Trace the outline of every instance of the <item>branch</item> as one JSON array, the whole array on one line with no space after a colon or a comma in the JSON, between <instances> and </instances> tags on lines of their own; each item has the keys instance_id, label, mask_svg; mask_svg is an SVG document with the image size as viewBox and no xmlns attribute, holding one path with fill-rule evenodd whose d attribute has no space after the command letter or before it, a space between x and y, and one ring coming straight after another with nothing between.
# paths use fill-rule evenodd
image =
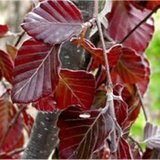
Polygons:
<instances>
[{"instance_id":1,"label":"branch","mask_svg":"<svg viewBox=\"0 0 160 160\"><path fill-rule=\"evenodd\" d=\"M100 22L98 18L97 17L97 21L95 22L97 22L97 26L99 33L102 44L103 54L105 62L106 76L107 74L106 85L107 87L112 90L112 83L110 73L109 64L107 55L105 43L103 34L102 29L101 23Z\"/></svg>"},{"instance_id":2,"label":"branch","mask_svg":"<svg viewBox=\"0 0 160 160\"><path fill-rule=\"evenodd\" d=\"M14 46L17 47L21 40L25 34L24 30L19 36L17 40L18 41L16 41Z\"/></svg>"},{"instance_id":3,"label":"branch","mask_svg":"<svg viewBox=\"0 0 160 160\"><path fill-rule=\"evenodd\" d=\"M57 122L59 114L59 111L52 113L46 113L38 112L38 114L36 118L32 132L29 143L28 143L26 148L24 152L23 159L47 159L53 150L57 145L59 140L58 139L58 133Z\"/></svg>"},{"instance_id":4,"label":"branch","mask_svg":"<svg viewBox=\"0 0 160 160\"><path fill-rule=\"evenodd\" d=\"M124 43L124 41L128 39L128 37L132 35L134 31L142 25L146 20L152 16L152 14L156 12L160 7L160 6L158 6L154 8L145 18L141 21L129 32L127 34L120 42L117 43Z\"/></svg>"},{"instance_id":5,"label":"branch","mask_svg":"<svg viewBox=\"0 0 160 160\"><path fill-rule=\"evenodd\" d=\"M115 124L115 128L111 134L111 141L110 148L112 153L117 151L118 144L120 139L121 133L121 129L117 121L114 108L114 101L113 103L114 97L113 93L112 82L110 72L109 64L107 55L105 43L101 24L97 16L97 26L99 33L102 44L104 60L105 62L105 67L107 76L106 80L107 92L107 102L109 106L108 109L108 111L111 116L112 117Z\"/></svg>"},{"instance_id":6,"label":"branch","mask_svg":"<svg viewBox=\"0 0 160 160\"><path fill-rule=\"evenodd\" d=\"M20 109L10 123L7 129L0 142L0 148L2 146L8 135L10 131L14 125L17 121L20 115L26 107L27 106L24 106L20 108Z\"/></svg>"},{"instance_id":7,"label":"branch","mask_svg":"<svg viewBox=\"0 0 160 160\"><path fill-rule=\"evenodd\" d=\"M148 117L146 112L145 107L143 103L142 96L140 92L139 88L137 84L135 84L135 89L136 87L138 97L140 101L140 105L141 104L144 116L146 122L148 122Z\"/></svg>"},{"instance_id":8,"label":"branch","mask_svg":"<svg viewBox=\"0 0 160 160\"><path fill-rule=\"evenodd\" d=\"M130 136L128 138L139 147L140 150L143 154L143 150L139 143L134 139Z\"/></svg>"}]
</instances>

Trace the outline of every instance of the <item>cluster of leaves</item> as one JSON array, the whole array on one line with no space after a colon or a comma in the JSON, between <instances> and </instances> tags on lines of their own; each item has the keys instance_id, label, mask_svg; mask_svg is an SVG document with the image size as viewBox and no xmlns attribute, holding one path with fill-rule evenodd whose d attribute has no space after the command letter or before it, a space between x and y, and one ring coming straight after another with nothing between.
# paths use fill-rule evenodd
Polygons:
<instances>
[{"instance_id":1,"label":"cluster of leaves","mask_svg":"<svg viewBox=\"0 0 160 160\"><path fill-rule=\"evenodd\" d=\"M24 136L23 129L25 128L29 136L33 123L33 119L26 111L27 106L31 103L37 110L45 112L53 112L57 110L61 111L57 121L57 125L59 129L59 158L70 159L68 158L76 159L105 158L128 159L149 158L154 156L155 151L159 150L160 142L159 132L160 128L149 123L146 123L144 141L147 145L146 153L140 150L140 146L131 139L129 133L131 127L139 114L142 103L142 97L146 91L149 82L150 70L149 63L144 53L152 37L154 30L154 26L153 19L149 17L155 12L160 4L158 1L110 1L111 5L104 9L100 15L104 17L84 23L81 13L75 5L70 1L48 0L50 1L42 1L30 12L26 16L22 25L23 30L31 37L24 41L21 47L17 50L13 47L6 53L0 49L0 69L1 85L2 89L0 97L0 158L16 158L20 156L17 150L23 148L24 144ZM85 49L90 56L90 60L86 70L72 70L61 67L61 62L59 58L61 47L65 41L70 40L70 38L72 43ZM84 37L87 26L99 33L100 39L103 39L102 35L105 37L106 48L103 42L98 39L97 43L92 42ZM8 29L7 25L0 25L0 37L4 37L8 33ZM107 68L112 82L112 87L106 83L109 78L107 74ZM101 25L96 25L95 21ZM7 80L10 84L6 85Z\"/></svg>"}]
</instances>

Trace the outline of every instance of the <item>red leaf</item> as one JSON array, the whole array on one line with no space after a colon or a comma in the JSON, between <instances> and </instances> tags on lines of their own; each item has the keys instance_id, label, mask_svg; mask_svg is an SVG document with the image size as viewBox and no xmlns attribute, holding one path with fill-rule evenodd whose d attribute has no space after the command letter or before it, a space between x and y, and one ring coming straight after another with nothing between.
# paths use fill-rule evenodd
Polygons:
<instances>
[{"instance_id":1,"label":"red leaf","mask_svg":"<svg viewBox=\"0 0 160 160\"><path fill-rule=\"evenodd\" d=\"M56 109L57 108L56 103L53 96L51 94L50 96L44 97L43 97L36 102L34 103L34 107L41 111L46 112L54 112Z\"/></svg>"},{"instance_id":2,"label":"red leaf","mask_svg":"<svg viewBox=\"0 0 160 160\"><path fill-rule=\"evenodd\" d=\"M109 15L108 17L109 23L108 32L112 39L117 42L120 42L133 28L148 15L151 11L146 9L141 10L136 8L132 3L125 1L114 1L113 4L112 10ZM153 19L150 18L136 29L124 42L123 45L126 47L132 48L136 50L139 53L144 53L144 52L148 45L152 37L154 29L153 23Z\"/></svg>"},{"instance_id":3,"label":"red leaf","mask_svg":"<svg viewBox=\"0 0 160 160\"><path fill-rule=\"evenodd\" d=\"M0 154L0 159L12 159L13 157L12 156L7 154L8 153L2 152Z\"/></svg>"},{"instance_id":4,"label":"red leaf","mask_svg":"<svg viewBox=\"0 0 160 160\"><path fill-rule=\"evenodd\" d=\"M3 37L8 31L8 26L6 25L0 25L0 37Z\"/></svg>"},{"instance_id":5,"label":"red leaf","mask_svg":"<svg viewBox=\"0 0 160 160\"><path fill-rule=\"evenodd\" d=\"M32 116L28 113L27 112L25 109L22 113L23 114L23 118L25 127L27 129L29 136L31 133L31 131L33 126L34 120Z\"/></svg>"},{"instance_id":6,"label":"red leaf","mask_svg":"<svg viewBox=\"0 0 160 160\"><path fill-rule=\"evenodd\" d=\"M125 139L121 138L119 144L117 154L117 158L115 159L132 159L131 149L128 143Z\"/></svg>"},{"instance_id":7,"label":"red leaf","mask_svg":"<svg viewBox=\"0 0 160 160\"><path fill-rule=\"evenodd\" d=\"M68 106L77 104L81 105L83 109L90 109L91 105L92 104L95 92L95 80L93 75L84 71L75 71L69 70L63 69L65 70L61 70L60 75L61 76L60 81L57 87L55 95L55 100L56 98L58 108L63 109L67 108Z\"/></svg>"},{"instance_id":8,"label":"red leaf","mask_svg":"<svg viewBox=\"0 0 160 160\"><path fill-rule=\"evenodd\" d=\"M122 53L121 54L119 59L117 63L113 69L112 68L112 73L111 71L113 81L115 81L115 73L118 73L120 77L124 83L130 83L130 84L139 82L145 79L146 73L148 69L146 66L146 62L145 64L143 55L138 55L134 50L127 48L121 48L118 52Z\"/></svg>"},{"instance_id":9,"label":"red leaf","mask_svg":"<svg viewBox=\"0 0 160 160\"><path fill-rule=\"evenodd\" d=\"M143 96L147 89L149 84L150 78L150 71L151 73L150 69L150 65L148 60L144 57L142 57L143 59L143 64L145 65L146 71L145 77L144 80L138 83L137 84L138 87L142 96Z\"/></svg>"},{"instance_id":10,"label":"red leaf","mask_svg":"<svg viewBox=\"0 0 160 160\"><path fill-rule=\"evenodd\" d=\"M150 149L157 148L155 149L160 149L160 126L156 126L151 124L152 123L147 122L145 126L144 133L144 141Z\"/></svg>"},{"instance_id":11,"label":"red leaf","mask_svg":"<svg viewBox=\"0 0 160 160\"><path fill-rule=\"evenodd\" d=\"M21 116L14 125L10 131L6 139L0 149L0 152L4 151L6 152L11 151L17 148L21 148L23 145L24 141L24 137L22 129L23 129L22 121ZM0 141L8 128L11 121L13 119L17 112L15 106L7 100L0 98Z\"/></svg>"},{"instance_id":12,"label":"red leaf","mask_svg":"<svg viewBox=\"0 0 160 160\"><path fill-rule=\"evenodd\" d=\"M140 0L140 1L135 0L130 3L132 3L137 7L143 10L145 8L153 10L154 9L160 6L160 1L158 0L151 1L147 0L148 1L144 0Z\"/></svg>"},{"instance_id":13,"label":"red leaf","mask_svg":"<svg viewBox=\"0 0 160 160\"><path fill-rule=\"evenodd\" d=\"M105 63L103 55L103 50L100 48L96 48L93 43L86 39L71 38L73 39L71 40L74 44L79 45L82 47L91 54L93 59L91 60L89 68L90 70L94 70L95 69L101 65L104 65L105 67ZM120 53L119 51L121 47L121 45L116 45L112 47L108 50L107 49L108 58L110 67L113 67L117 62L119 58Z\"/></svg>"},{"instance_id":14,"label":"red leaf","mask_svg":"<svg viewBox=\"0 0 160 160\"><path fill-rule=\"evenodd\" d=\"M124 101L120 101L116 100L117 101L114 101L115 112L117 121L120 126L122 126L123 122L127 119L128 113L128 109L127 105Z\"/></svg>"},{"instance_id":15,"label":"red leaf","mask_svg":"<svg viewBox=\"0 0 160 160\"><path fill-rule=\"evenodd\" d=\"M100 150L104 145L105 140L113 129L114 124L112 119L108 114L105 110L105 112L97 110L95 110L84 112L77 106L78 107L71 107L61 113L58 122L58 126L60 129L59 135L60 141L60 158L69 159L90 159L94 153L95 152Z\"/></svg>"},{"instance_id":16,"label":"red leaf","mask_svg":"<svg viewBox=\"0 0 160 160\"><path fill-rule=\"evenodd\" d=\"M137 97L137 92L134 87L129 85L128 87L127 85L127 90L129 91L128 93L128 97L125 98L125 102L127 103L128 107L128 116L126 121L124 121L123 125L123 129L126 128L130 127L128 128L130 128L131 124L136 120L140 112L141 105L140 102L138 95Z\"/></svg>"},{"instance_id":17,"label":"red leaf","mask_svg":"<svg viewBox=\"0 0 160 160\"><path fill-rule=\"evenodd\" d=\"M13 101L19 103L26 103L33 102L54 92L54 91L59 80L59 68L60 64L58 56L59 46L55 45L55 46L48 45L43 43L44 42L37 41L33 39L28 39L30 40L25 41L22 46L18 52L15 62L15 76L13 84L12 97Z\"/></svg>"},{"instance_id":18,"label":"red leaf","mask_svg":"<svg viewBox=\"0 0 160 160\"><path fill-rule=\"evenodd\" d=\"M22 25L23 29L31 36L38 40L43 40L43 42L48 43L53 45L55 44L59 44L69 39L74 35L77 34L77 35L81 32L82 24L82 17L80 12L73 3L68 0L63 1L59 0L52 0L48 1L45 1L41 3L31 12L25 17L24 22Z\"/></svg>"},{"instance_id":19,"label":"red leaf","mask_svg":"<svg viewBox=\"0 0 160 160\"><path fill-rule=\"evenodd\" d=\"M12 83L13 77L13 69L14 67L13 62L10 56L8 56L10 55L4 52L5 51L0 50L0 67L2 74L7 80L8 81L11 83Z\"/></svg>"}]
</instances>

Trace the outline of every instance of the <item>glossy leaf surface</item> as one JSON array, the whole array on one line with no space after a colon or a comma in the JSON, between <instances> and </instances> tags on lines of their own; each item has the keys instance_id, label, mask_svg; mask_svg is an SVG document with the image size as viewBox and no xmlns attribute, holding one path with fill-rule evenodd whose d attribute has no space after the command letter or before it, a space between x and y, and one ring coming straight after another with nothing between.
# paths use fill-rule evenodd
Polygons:
<instances>
[{"instance_id":1,"label":"glossy leaf surface","mask_svg":"<svg viewBox=\"0 0 160 160\"><path fill-rule=\"evenodd\" d=\"M14 124L7 137L3 144L0 148L0 152L4 151L9 152L7 151L11 151L17 148L21 148L23 145L24 138L22 130L23 125L22 124L22 119L21 116L15 124ZM5 99L1 98L0 99L0 140L1 140L7 129L12 119L13 119L17 112L15 107L12 103Z\"/></svg>"},{"instance_id":2,"label":"glossy leaf surface","mask_svg":"<svg viewBox=\"0 0 160 160\"><path fill-rule=\"evenodd\" d=\"M21 103L26 103L33 102L54 92L54 91L59 80L59 70L60 64L58 56L59 49L59 45L53 46L48 45L43 43L44 42L37 41L33 39L28 39L30 40L25 41L20 49L19 49L15 62L14 84L12 92L12 98L14 102Z\"/></svg>"},{"instance_id":3,"label":"glossy leaf surface","mask_svg":"<svg viewBox=\"0 0 160 160\"><path fill-rule=\"evenodd\" d=\"M58 126L60 129L59 135L60 139L60 158L69 159L81 159L81 158L85 159L89 159L93 156L92 155L94 152L99 150L104 146L104 142L110 133L113 129L114 124L112 119L108 114L105 110L105 112L96 110L83 112L83 110L82 112L78 106L76 107L71 107L61 113L58 122Z\"/></svg>"},{"instance_id":4,"label":"glossy leaf surface","mask_svg":"<svg viewBox=\"0 0 160 160\"><path fill-rule=\"evenodd\" d=\"M73 35L78 34L81 32L82 24L82 17L80 12L72 2L68 0L63 1L59 0L49 0L51 1L46 1L42 2L35 8L25 17L24 22L22 25L23 29L31 36L38 40L43 40L43 42L48 43L52 45L57 44L59 44L67 40L73 36Z\"/></svg>"},{"instance_id":5,"label":"glossy leaf surface","mask_svg":"<svg viewBox=\"0 0 160 160\"><path fill-rule=\"evenodd\" d=\"M131 3L127 1L114 1L113 3L112 10L108 17L109 23L108 32L110 36L114 41L118 42L122 41L123 38L139 23L152 11L145 9L141 10L137 8ZM129 47L136 50L139 53L144 53L144 52L148 45L152 37L153 32L154 30L153 21L151 18L137 28L123 43L123 44L125 47Z\"/></svg>"},{"instance_id":6,"label":"glossy leaf surface","mask_svg":"<svg viewBox=\"0 0 160 160\"><path fill-rule=\"evenodd\" d=\"M60 81L57 87L55 94L55 100L56 98L58 108L63 109L64 109L71 105L79 104L84 109L90 109L91 105L93 101L95 90L95 80L93 75L87 72L83 71L75 71L64 69L60 71Z\"/></svg>"},{"instance_id":7,"label":"glossy leaf surface","mask_svg":"<svg viewBox=\"0 0 160 160\"><path fill-rule=\"evenodd\" d=\"M10 56L8 56L10 55L4 52L5 51L0 50L0 69L2 73L2 74L6 79L8 81L11 83L12 83L13 77L13 69L14 67L13 62Z\"/></svg>"}]
</instances>

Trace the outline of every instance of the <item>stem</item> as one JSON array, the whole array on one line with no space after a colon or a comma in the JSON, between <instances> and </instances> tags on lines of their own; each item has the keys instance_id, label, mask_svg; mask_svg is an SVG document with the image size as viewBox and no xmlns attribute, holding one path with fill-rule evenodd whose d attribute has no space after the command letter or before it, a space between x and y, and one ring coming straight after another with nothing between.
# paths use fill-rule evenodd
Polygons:
<instances>
[{"instance_id":1,"label":"stem","mask_svg":"<svg viewBox=\"0 0 160 160\"><path fill-rule=\"evenodd\" d=\"M14 155L22 152L26 149L24 148L19 148L15 150L10 152L9 155L13 156Z\"/></svg>"},{"instance_id":2,"label":"stem","mask_svg":"<svg viewBox=\"0 0 160 160\"><path fill-rule=\"evenodd\" d=\"M140 145L137 141L130 136L128 138L139 147L140 151L143 153L142 147Z\"/></svg>"},{"instance_id":3,"label":"stem","mask_svg":"<svg viewBox=\"0 0 160 160\"><path fill-rule=\"evenodd\" d=\"M158 6L154 8L145 18L141 21L129 32L127 34L120 42L117 43L124 43L125 39L126 41L130 35L138 28L149 18L153 15L152 14L156 12L160 7L160 6Z\"/></svg>"},{"instance_id":4,"label":"stem","mask_svg":"<svg viewBox=\"0 0 160 160\"><path fill-rule=\"evenodd\" d=\"M102 43L103 53L105 63L106 75L107 75L106 82L107 90L107 94L111 94L112 98L107 102L109 106L108 108L108 112L112 118L115 124L115 128L113 132L111 132L111 141L110 148L112 153L116 152L117 150L118 144L120 139L121 133L121 129L118 123L117 122L116 116L115 113L113 98L113 93L112 82L110 72L109 64L107 54L104 38L102 30L102 27L100 22L97 16L97 26L99 33L100 38Z\"/></svg>"},{"instance_id":5,"label":"stem","mask_svg":"<svg viewBox=\"0 0 160 160\"><path fill-rule=\"evenodd\" d=\"M107 74L106 84L109 89L112 89L112 83L110 74L109 65L107 54L105 43L103 35L102 28L100 21L99 21L97 16L97 20L96 23L97 21L97 26L99 33L102 44L103 54L105 62L106 76Z\"/></svg>"},{"instance_id":6,"label":"stem","mask_svg":"<svg viewBox=\"0 0 160 160\"><path fill-rule=\"evenodd\" d=\"M26 107L27 106L24 106L20 108L20 109L10 123L7 129L0 142L0 148L2 146L8 135L10 131L14 125L17 121L20 115Z\"/></svg>"},{"instance_id":7,"label":"stem","mask_svg":"<svg viewBox=\"0 0 160 160\"><path fill-rule=\"evenodd\" d=\"M145 107L143 103L142 96L140 92L140 90L137 84L135 84L135 89L136 87L138 97L140 101L140 105L141 104L144 116L146 122L148 122L148 117L146 112Z\"/></svg>"},{"instance_id":8,"label":"stem","mask_svg":"<svg viewBox=\"0 0 160 160\"><path fill-rule=\"evenodd\" d=\"M15 47L17 47L25 33L24 30L19 36L16 42L15 43Z\"/></svg>"}]
</instances>

